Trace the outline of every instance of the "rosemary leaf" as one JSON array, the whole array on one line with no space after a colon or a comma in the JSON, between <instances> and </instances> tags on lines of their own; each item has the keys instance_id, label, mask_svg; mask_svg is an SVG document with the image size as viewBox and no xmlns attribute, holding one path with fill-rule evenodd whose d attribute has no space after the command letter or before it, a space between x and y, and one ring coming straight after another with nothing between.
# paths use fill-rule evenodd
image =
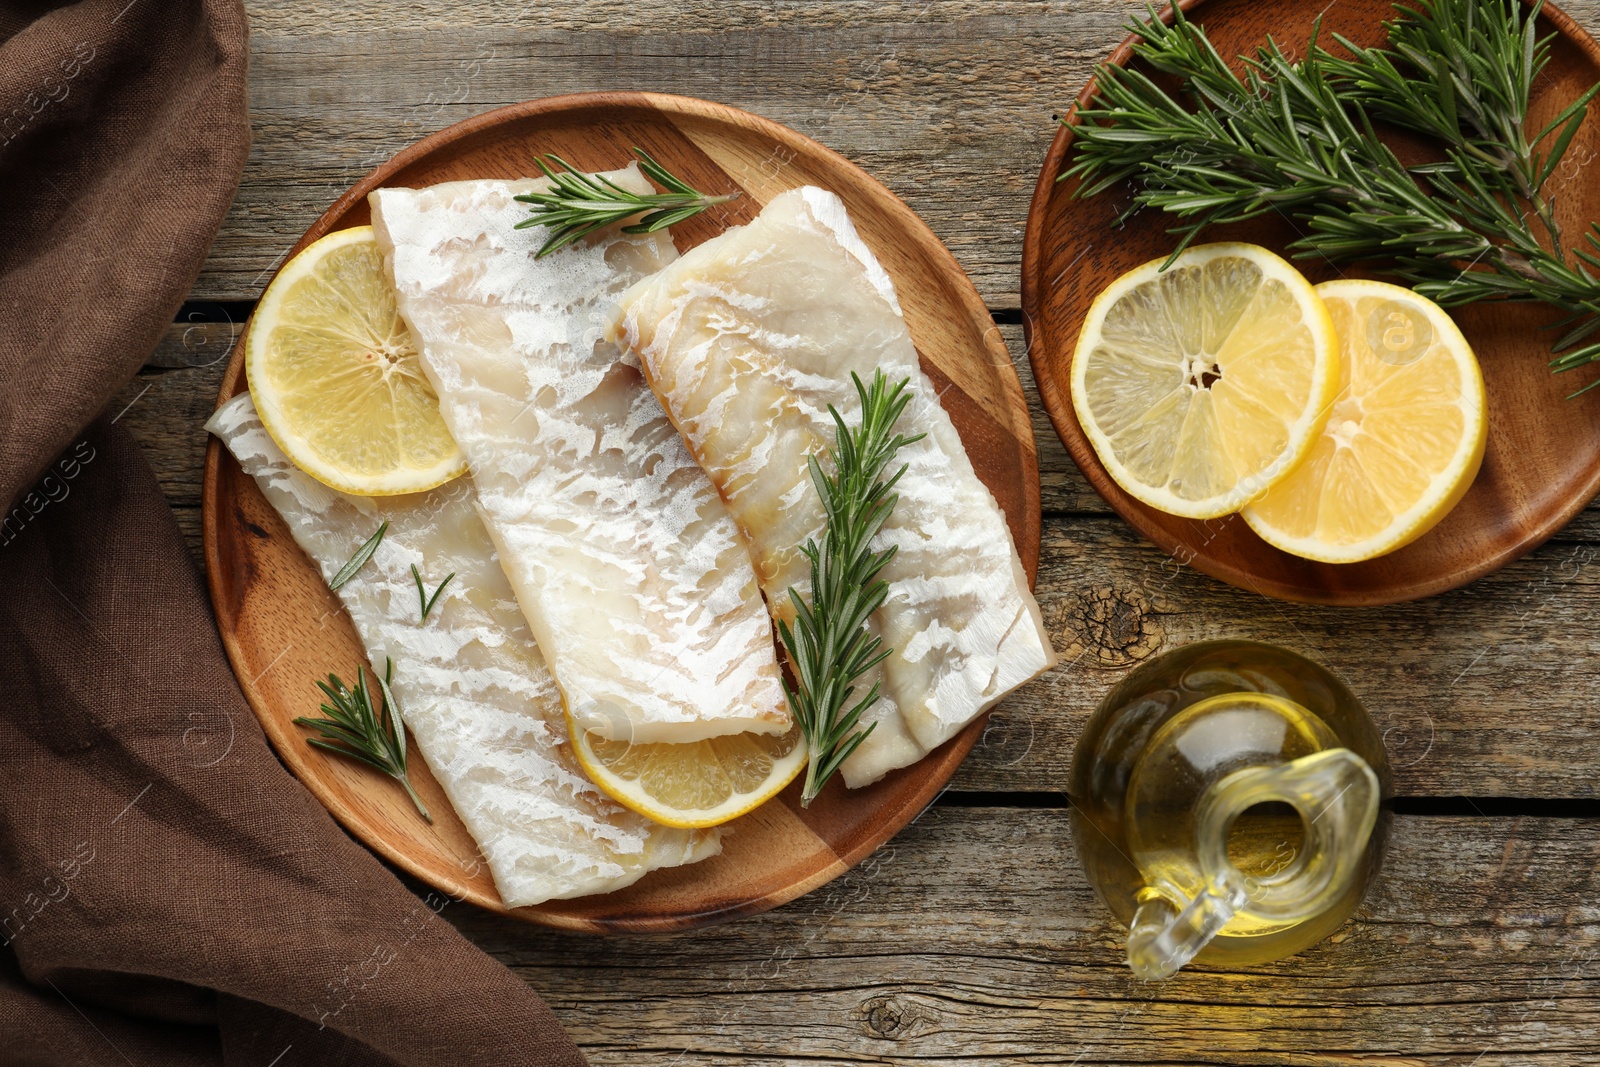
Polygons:
<instances>
[{"instance_id":1,"label":"rosemary leaf","mask_svg":"<svg viewBox=\"0 0 1600 1067\"><path fill-rule=\"evenodd\" d=\"M331 590L337 590L354 576L372 557L382 540L388 527L388 521L383 521L376 531L366 542L362 544L351 558L336 574L329 584Z\"/></svg>"},{"instance_id":2,"label":"rosemary leaf","mask_svg":"<svg viewBox=\"0 0 1600 1067\"><path fill-rule=\"evenodd\" d=\"M455 572L451 572L437 587L431 597L426 592L422 577L414 563L410 569L414 579L418 593L420 617L418 622L419 626L425 623L434 605L445 588L455 576Z\"/></svg>"}]
</instances>

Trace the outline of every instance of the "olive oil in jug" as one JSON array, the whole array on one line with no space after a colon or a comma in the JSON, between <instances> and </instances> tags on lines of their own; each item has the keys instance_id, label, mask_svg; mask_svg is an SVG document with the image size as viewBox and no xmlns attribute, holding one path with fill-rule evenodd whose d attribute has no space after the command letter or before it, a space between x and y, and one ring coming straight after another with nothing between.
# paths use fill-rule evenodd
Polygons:
<instances>
[{"instance_id":1,"label":"olive oil in jug","mask_svg":"<svg viewBox=\"0 0 1600 1067\"><path fill-rule=\"evenodd\" d=\"M1129 963L1142 977L1165 978L1191 959L1222 965L1254 964L1298 953L1337 930L1360 903L1382 856L1389 820L1379 807L1389 794L1389 771L1380 737L1362 705L1329 670L1288 650L1248 641L1213 641L1176 649L1135 670L1105 698L1076 745L1068 785L1075 842L1091 883L1122 924L1129 927Z\"/></svg>"}]
</instances>

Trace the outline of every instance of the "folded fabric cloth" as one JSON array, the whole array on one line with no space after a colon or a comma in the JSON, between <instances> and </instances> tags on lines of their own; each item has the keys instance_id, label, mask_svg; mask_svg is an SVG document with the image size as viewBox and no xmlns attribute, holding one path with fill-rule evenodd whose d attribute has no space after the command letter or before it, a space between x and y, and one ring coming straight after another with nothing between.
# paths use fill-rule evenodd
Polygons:
<instances>
[{"instance_id":1,"label":"folded fabric cloth","mask_svg":"<svg viewBox=\"0 0 1600 1067\"><path fill-rule=\"evenodd\" d=\"M585 1062L541 1001L515 976L461 938L437 912L456 905L441 896L417 897L346 835L275 759L237 687L173 517L135 443L97 412L144 360L190 287L232 197L247 150L245 17L236 0L86 0L73 4L0 4L0 419L0 755L0 1063L31 1064L514 1064L571 1067Z\"/></svg>"}]
</instances>

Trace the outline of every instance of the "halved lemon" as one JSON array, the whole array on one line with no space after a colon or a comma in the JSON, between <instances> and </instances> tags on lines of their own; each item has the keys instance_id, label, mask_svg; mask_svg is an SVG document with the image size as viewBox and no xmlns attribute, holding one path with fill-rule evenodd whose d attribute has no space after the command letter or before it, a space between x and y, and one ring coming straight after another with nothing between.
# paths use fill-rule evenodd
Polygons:
<instances>
[{"instance_id":1,"label":"halved lemon","mask_svg":"<svg viewBox=\"0 0 1600 1067\"><path fill-rule=\"evenodd\" d=\"M1398 286L1366 280L1340 280L1317 286L1343 341L1341 387L1326 426L1305 462L1243 511L1243 518L1263 539L1286 552L1325 562L1348 564L1397 550L1432 528L1466 493L1482 464L1487 432L1486 398L1480 369L1470 346L1448 314L1432 302Z\"/></svg>"},{"instance_id":2,"label":"halved lemon","mask_svg":"<svg viewBox=\"0 0 1600 1067\"><path fill-rule=\"evenodd\" d=\"M569 727L578 761L595 784L619 803L657 822L677 828L702 828L724 823L746 813L780 793L806 766L807 752L797 724L784 735L737 733L695 742L641 744L608 739L592 731L576 730L569 716Z\"/></svg>"},{"instance_id":3,"label":"halved lemon","mask_svg":"<svg viewBox=\"0 0 1600 1067\"><path fill-rule=\"evenodd\" d=\"M1268 488L1304 457L1321 432L1338 383L1338 344L1331 318L1310 283L1285 261L1259 245L1220 242L1189 248L1165 271L1158 259L1115 280L1092 304L1080 333L1072 366L1073 402L1080 424L1110 476L1135 498L1166 512L1197 519L1231 514Z\"/></svg>"},{"instance_id":4,"label":"halved lemon","mask_svg":"<svg viewBox=\"0 0 1600 1067\"><path fill-rule=\"evenodd\" d=\"M380 496L420 492L462 475L467 466L439 411L438 403L398 309L371 226L339 230L310 245L281 269L257 305L246 339L245 361L248 384L263 425L293 463L328 486L353 495Z\"/></svg>"}]
</instances>

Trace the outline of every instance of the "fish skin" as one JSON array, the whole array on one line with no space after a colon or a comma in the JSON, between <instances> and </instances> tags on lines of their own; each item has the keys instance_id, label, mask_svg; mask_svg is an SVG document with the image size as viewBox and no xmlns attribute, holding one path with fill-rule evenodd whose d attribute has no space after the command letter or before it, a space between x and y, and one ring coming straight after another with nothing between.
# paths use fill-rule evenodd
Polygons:
<instances>
[{"instance_id":1,"label":"fish skin","mask_svg":"<svg viewBox=\"0 0 1600 1067\"><path fill-rule=\"evenodd\" d=\"M624 234L616 226L538 260L534 255L547 236L541 228L514 229L530 212L514 195L550 186L548 179L452 182L422 190L384 189L371 194L374 228L396 285L398 303L441 402L441 411L468 460L484 518L528 620L579 726L616 740L684 742L738 732L783 733L790 723L769 622L745 545L716 490L693 460L638 369L602 332L615 296L677 255L667 234ZM632 167L604 175L625 188L647 193L652 186Z\"/></svg>"},{"instance_id":2,"label":"fish skin","mask_svg":"<svg viewBox=\"0 0 1600 1067\"><path fill-rule=\"evenodd\" d=\"M841 768L847 784L856 788L919 759L1015 688L1055 665L1055 656L1003 513L977 475L919 360L889 277L857 234L837 195L807 186L780 194L750 223L705 242L624 294L610 332L638 358L654 391L723 495L749 542L769 604L780 619L793 616L786 589L809 590L809 567L798 547L823 531L823 507L806 471L806 456L832 447L836 435L830 404L852 425L860 421L860 404L850 374L869 380L880 367L892 381L909 378L911 399L896 428L900 433L927 435L897 455L907 469L896 489L900 501L872 547L898 550L882 574L890 589L871 625L893 651L879 670L858 682L858 695L879 682L883 697L864 719L876 728Z\"/></svg>"},{"instance_id":3,"label":"fish skin","mask_svg":"<svg viewBox=\"0 0 1600 1067\"><path fill-rule=\"evenodd\" d=\"M392 688L403 720L426 763L482 852L503 901L509 908L616 890L657 868L695 862L720 852L719 833L664 828L612 801L586 778L572 751L557 686L525 622L474 508L470 483L464 478L422 494L367 499L338 493L292 466L263 428L247 393L220 407L207 424L251 476L325 579L329 581L382 521L389 523L385 536L366 565L337 591L376 672L387 657L396 664ZM431 591L451 572L456 573L423 625L410 567L415 564ZM348 678L356 664L329 664L327 668Z\"/></svg>"}]
</instances>

